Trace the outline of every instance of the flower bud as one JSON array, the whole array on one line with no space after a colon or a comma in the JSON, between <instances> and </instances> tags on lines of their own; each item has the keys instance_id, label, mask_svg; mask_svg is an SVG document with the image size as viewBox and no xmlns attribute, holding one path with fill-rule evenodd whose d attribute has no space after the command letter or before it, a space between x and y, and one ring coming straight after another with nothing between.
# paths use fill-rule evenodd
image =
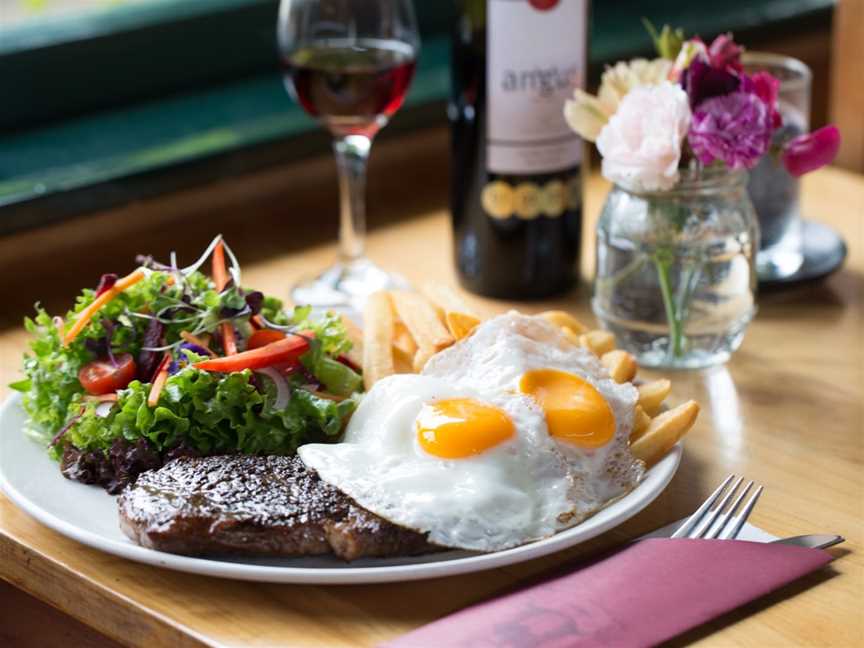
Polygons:
<instances>
[{"instance_id":1,"label":"flower bud","mask_svg":"<svg viewBox=\"0 0 864 648\"><path fill-rule=\"evenodd\" d=\"M708 48L708 56L710 65L715 68L740 72L742 69L741 60L742 48L736 43L735 43L731 34L727 33L718 35Z\"/></svg>"},{"instance_id":2,"label":"flower bud","mask_svg":"<svg viewBox=\"0 0 864 648\"><path fill-rule=\"evenodd\" d=\"M798 177L831 163L837 154L841 139L839 129L832 124L819 129L811 133L801 135L791 140L783 147L782 158L783 165L791 175Z\"/></svg>"}]
</instances>

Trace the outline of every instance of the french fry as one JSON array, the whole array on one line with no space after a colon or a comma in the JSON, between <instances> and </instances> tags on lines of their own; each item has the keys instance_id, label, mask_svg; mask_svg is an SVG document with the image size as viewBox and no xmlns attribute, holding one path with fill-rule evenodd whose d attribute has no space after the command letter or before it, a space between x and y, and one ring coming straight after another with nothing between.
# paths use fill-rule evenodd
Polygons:
<instances>
[{"instance_id":1,"label":"french fry","mask_svg":"<svg viewBox=\"0 0 864 648\"><path fill-rule=\"evenodd\" d=\"M410 373L414 372L413 364L415 356L417 352L417 345L407 328L401 320L394 321L394 335L393 346L394 366L396 373Z\"/></svg>"},{"instance_id":2,"label":"french fry","mask_svg":"<svg viewBox=\"0 0 864 648\"><path fill-rule=\"evenodd\" d=\"M471 315L475 315L467 306L462 298L450 287L442 283L431 281L426 281L420 288L420 293L429 300L443 318L447 312L459 312Z\"/></svg>"},{"instance_id":3,"label":"french fry","mask_svg":"<svg viewBox=\"0 0 864 648\"><path fill-rule=\"evenodd\" d=\"M419 348L414 357L412 363L412 368L415 373L420 373L424 367L426 363L435 353L433 350L426 348Z\"/></svg>"},{"instance_id":4,"label":"french fry","mask_svg":"<svg viewBox=\"0 0 864 648\"><path fill-rule=\"evenodd\" d=\"M448 329L455 340L459 340L469 335L476 326L480 324L481 320L473 315L464 312L456 311L446 311L445 320Z\"/></svg>"},{"instance_id":5,"label":"french fry","mask_svg":"<svg viewBox=\"0 0 864 648\"><path fill-rule=\"evenodd\" d=\"M397 348L393 346L394 368L396 374L405 374L416 373L414 367L414 355L408 356Z\"/></svg>"},{"instance_id":6,"label":"french fry","mask_svg":"<svg viewBox=\"0 0 864 648\"><path fill-rule=\"evenodd\" d=\"M431 302L418 293L406 291L392 291L390 295L397 315L404 323L417 345L419 351L423 351L422 356L427 358L453 343L454 339L442 322Z\"/></svg>"},{"instance_id":7,"label":"french fry","mask_svg":"<svg viewBox=\"0 0 864 648\"><path fill-rule=\"evenodd\" d=\"M394 321L394 332L393 345L395 350L397 350L407 357L412 358L418 349L417 344L405 324L400 320Z\"/></svg>"},{"instance_id":8,"label":"french fry","mask_svg":"<svg viewBox=\"0 0 864 648\"><path fill-rule=\"evenodd\" d=\"M649 416L656 416L660 411L663 402L668 396L671 390L671 381L667 379L660 379L638 386L639 396L639 403Z\"/></svg>"},{"instance_id":9,"label":"french fry","mask_svg":"<svg viewBox=\"0 0 864 648\"><path fill-rule=\"evenodd\" d=\"M652 420L646 431L629 446L633 454L650 466L654 464L674 446L692 427L696 420L700 409L699 404L691 400L671 410L665 412Z\"/></svg>"},{"instance_id":10,"label":"french fry","mask_svg":"<svg viewBox=\"0 0 864 648\"><path fill-rule=\"evenodd\" d=\"M539 315L554 325L562 329L566 328L578 335L588 332L588 328L572 315L564 311L558 310L551 310L540 313Z\"/></svg>"},{"instance_id":11,"label":"french fry","mask_svg":"<svg viewBox=\"0 0 864 648\"><path fill-rule=\"evenodd\" d=\"M360 327L350 318L343 314L340 318L345 328L347 336L353 347L345 354L349 361L358 367L363 367L363 338L364 334Z\"/></svg>"},{"instance_id":12,"label":"french fry","mask_svg":"<svg viewBox=\"0 0 864 648\"><path fill-rule=\"evenodd\" d=\"M599 330L591 330L581 335L579 339L580 345L586 348L599 357L606 353L615 349L615 335L608 331L597 329Z\"/></svg>"},{"instance_id":13,"label":"french fry","mask_svg":"<svg viewBox=\"0 0 864 648\"><path fill-rule=\"evenodd\" d=\"M364 384L367 390L380 379L395 373L392 347L394 330L394 323L393 312L390 299L386 292L380 291L369 296L364 309L363 354L363 372Z\"/></svg>"},{"instance_id":14,"label":"french fry","mask_svg":"<svg viewBox=\"0 0 864 648\"><path fill-rule=\"evenodd\" d=\"M646 432L652 421L652 418L646 413L642 407L637 404L634 411L633 425L630 436L630 441L631 443L638 439Z\"/></svg>"},{"instance_id":15,"label":"french fry","mask_svg":"<svg viewBox=\"0 0 864 648\"><path fill-rule=\"evenodd\" d=\"M628 352L621 350L611 350L602 355L601 362L608 371L612 379L618 383L623 383L632 381L636 375L638 368L635 358Z\"/></svg>"}]
</instances>

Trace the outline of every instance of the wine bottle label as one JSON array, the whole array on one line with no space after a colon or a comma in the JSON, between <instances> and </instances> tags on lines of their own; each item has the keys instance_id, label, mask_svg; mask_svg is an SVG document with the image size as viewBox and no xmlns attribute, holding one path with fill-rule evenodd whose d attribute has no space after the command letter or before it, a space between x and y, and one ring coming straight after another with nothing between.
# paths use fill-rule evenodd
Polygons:
<instances>
[{"instance_id":1,"label":"wine bottle label","mask_svg":"<svg viewBox=\"0 0 864 648\"><path fill-rule=\"evenodd\" d=\"M513 175L554 172L577 166L581 159L582 141L568 126L563 115L563 105L577 87L583 87L586 49L587 0L488 0L487 21L487 167L490 172Z\"/></svg>"},{"instance_id":2,"label":"wine bottle label","mask_svg":"<svg viewBox=\"0 0 864 648\"><path fill-rule=\"evenodd\" d=\"M481 202L484 210L491 218L500 220L514 217L524 220L533 220L540 217L558 218L568 209L578 209L581 198L580 178L577 174L565 183L561 180L554 180L541 184L533 182L520 182L514 185L499 179L486 184L481 195Z\"/></svg>"},{"instance_id":3,"label":"wine bottle label","mask_svg":"<svg viewBox=\"0 0 864 648\"><path fill-rule=\"evenodd\" d=\"M504 181L494 181L487 184L484 188L481 195L481 200L483 208L490 217L497 219L509 218L513 214L514 198L514 192L512 187Z\"/></svg>"}]
</instances>

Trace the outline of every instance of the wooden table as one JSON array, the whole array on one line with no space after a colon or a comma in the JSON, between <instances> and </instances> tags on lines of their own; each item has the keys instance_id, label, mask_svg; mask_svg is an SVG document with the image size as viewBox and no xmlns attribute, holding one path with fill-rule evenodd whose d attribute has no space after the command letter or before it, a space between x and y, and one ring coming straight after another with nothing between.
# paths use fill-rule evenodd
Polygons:
<instances>
[{"instance_id":1,"label":"wooden table","mask_svg":"<svg viewBox=\"0 0 864 648\"><path fill-rule=\"evenodd\" d=\"M673 375L674 399L697 398L704 406L700 420L688 439L681 468L664 494L643 513L599 539L556 556L478 574L403 584L327 587L256 584L193 576L141 565L94 551L43 527L0 496L0 576L121 643L155 646L213 645L250 646L372 646L490 595L552 566L621 542L688 514L721 478L732 471L760 480L767 487L752 521L778 536L827 531L844 535L848 541L833 552L839 559L819 573L682 638L681 642L744 646L789 645L860 645L864 632L861 607L864 600L864 466L862 316L862 274L864 270L864 177L827 169L805 180L804 211L842 231L851 253L844 270L819 286L761 297L759 313L740 350L726 367ZM418 216L377 229L369 237L369 252L374 259L414 280L433 278L453 283L448 223L438 192L438 206ZM333 245L321 245L286 255L272 254L257 262L246 253L245 281L268 292L283 293L297 275L328 263L334 253ZM17 327L0 331L0 394L15 377L25 337ZM520 306L527 311L560 307L574 310L590 321L585 286L566 299ZM588 214L596 214L607 186L595 177L589 183ZM477 308L492 314L513 305L468 297ZM32 245L37 235L21 235L21 245ZM16 241L0 241L12 253ZM24 294L31 303L40 293Z\"/></svg>"}]
</instances>

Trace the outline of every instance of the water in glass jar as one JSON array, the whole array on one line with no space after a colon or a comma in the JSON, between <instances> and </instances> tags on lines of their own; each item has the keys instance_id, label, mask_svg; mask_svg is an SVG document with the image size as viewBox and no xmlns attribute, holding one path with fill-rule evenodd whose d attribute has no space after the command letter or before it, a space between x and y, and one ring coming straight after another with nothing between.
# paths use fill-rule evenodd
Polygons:
<instances>
[{"instance_id":1,"label":"water in glass jar","mask_svg":"<svg viewBox=\"0 0 864 648\"><path fill-rule=\"evenodd\" d=\"M755 313L754 293L755 273L752 264L755 242L753 231L727 232L720 236L707 235L679 246L641 244L628 237L616 237L601 228L598 232L597 278L593 303L594 311L604 326L616 335L620 347L630 350L644 367L698 368L723 363L741 343L747 325ZM670 297L668 305L663 298L664 291Z\"/></svg>"}]
</instances>

